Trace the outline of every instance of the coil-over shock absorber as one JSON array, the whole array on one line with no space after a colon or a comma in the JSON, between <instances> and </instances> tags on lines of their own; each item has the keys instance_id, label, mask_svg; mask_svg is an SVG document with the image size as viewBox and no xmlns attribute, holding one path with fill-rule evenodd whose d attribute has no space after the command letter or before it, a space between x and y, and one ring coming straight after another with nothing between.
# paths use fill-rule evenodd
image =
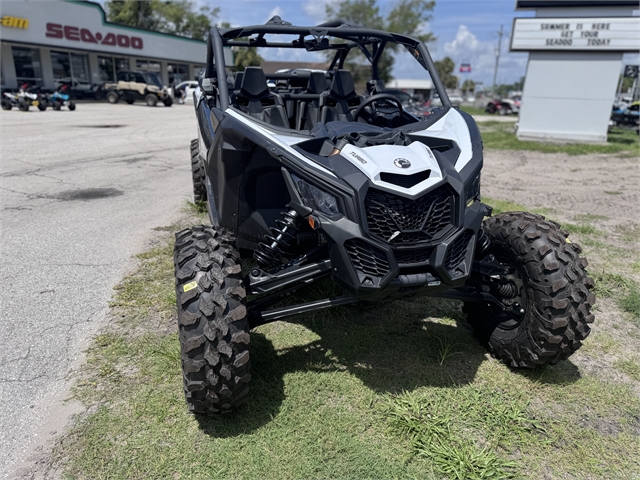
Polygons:
<instances>
[{"instance_id":1,"label":"coil-over shock absorber","mask_svg":"<svg viewBox=\"0 0 640 480\"><path fill-rule=\"evenodd\" d=\"M265 235L262 242L258 242L258 248L254 252L254 257L261 268L268 269L276 266L281 263L281 257L287 256L287 251L291 246L291 242L296 242L296 234L298 230L297 223L298 214L294 209L287 212L281 212L283 219L279 219L275 221L277 226L269 228L273 235Z\"/></svg>"},{"instance_id":2,"label":"coil-over shock absorber","mask_svg":"<svg viewBox=\"0 0 640 480\"><path fill-rule=\"evenodd\" d=\"M481 227L478 233L477 240L476 248L475 257L479 259L483 258L488 252L490 247L491 247L491 243L489 238L487 234L485 233L483 228Z\"/></svg>"}]
</instances>

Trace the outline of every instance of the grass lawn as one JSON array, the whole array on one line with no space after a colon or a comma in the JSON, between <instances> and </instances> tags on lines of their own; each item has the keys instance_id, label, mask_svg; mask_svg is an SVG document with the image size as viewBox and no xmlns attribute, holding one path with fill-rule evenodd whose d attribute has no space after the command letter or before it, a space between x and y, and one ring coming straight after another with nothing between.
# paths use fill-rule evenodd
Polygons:
<instances>
[{"instance_id":1,"label":"grass lawn","mask_svg":"<svg viewBox=\"0 0 640 480\"><path fill-rule=\"evenodd\" d=\"M471 106L460 106L459 109L471 115L484 115L486 114L484 108L478 108Z\"/></svg>"},{"instance_id":2,"label":"grass lawn","mask_svg":"<svg viewBox=\"0 0 640 480\"><path fill-rule=\"evenodd\" d=\"M485 148L492 149L515 150L528 150L549 153L566 153L570 155L577 155L597 153L626 155L640 157L640 138L637 132L625 129L615 128L609 133L608 143L604 145L547 143L532 141L524 141L518 140L514 132L515 124L494 121L478 123L482 136Z\"/></svg>"},{"instance_id":3,"label":"grass lawn","mask_svg":"<svg viewBox=\"0 0 640 480\"><path fill-rule=\"evenodd\" d=\"M116 288L112 304L113 322L89 347L87 363L74 389L74 396L88 407L56 447L54 459L68 478L160 478L183 479L227 478L409 478L432 479L579 478L638 478L640 474L640 400L634 390L640 380L640 358L632 354L620 359L618 368L632 379L627 383L582 372L571 359L541 370L515 371L488 356L466 327L457 301L416 298L378 305L363 305L320 312L266 325L252 332L252 398L236 414L205 418L189 414L183 396L176 322L172 254L173 233L181 226L166 227L156 246L139 256L139 267ZM597 359L619 346L613 338L588 339L582 354ZM634 286L617 285L613 273L605 273L598 288L621 300ZM518 209L519 205L492 200L495 209ZM204 220L192 210L184 221L190 225ZM574 234L602 242L607 238L590 232Z\"/></svg>"}]
</instances>

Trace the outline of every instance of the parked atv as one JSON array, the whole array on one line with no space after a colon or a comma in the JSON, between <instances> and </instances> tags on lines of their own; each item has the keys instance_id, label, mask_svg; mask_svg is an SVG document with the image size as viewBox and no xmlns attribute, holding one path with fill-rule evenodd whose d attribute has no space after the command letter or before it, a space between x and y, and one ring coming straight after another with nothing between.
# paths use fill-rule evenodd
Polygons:
<instances>
[{"instance_id":1,"label":"parked atv","mask_svg":"<svg viewBox=\"0 0 640 480\"><path fill-rule=\"evenodd\" d=\"M54 110L60 111L64 105L71 111L75 111L76 107L75 101L71 100L69 92L70 88L69 84L64 83L53 94L48 97L49 104L51 105Z\"/></svg>"},{"instance_id":2,"label":"parked atv","mask_svg":"<svg viewBox=\"0 0 640 480\"><path fill-rule=\"evenodd\" d=\"M39 99L38 94L28 91L29 84L24 84L17 93L7 92L3 92L3 96L1 102L1 106L3 110L10 110L14 107L18 108L22 111L29 111L29 106L39 106Z\"/></svg>"},{"instance_id":3,"label":"parked atv","mask_svg":"<svg viewBox=\"0 0 640 480\"><path fill-rule=\"evenodd\" d=\"M638 129L640 126L640 102L636 101L628 105L621 105L613 109L611 117L611 122L612 126L621 126L627 128Z\"/></svg>"},{"instance_id":4,"label":"parked atv","mask_svg":"<svg viewBox=\"0 0 640 480\"><path fill-rule=\"evenodd\" d=\"M472 116L453 108L425 44L415 38L333 22L314 27L296 27L276 16L264 25L225 29L213 28L208 36L206 67L194 97L199 136L191 142L191 160L195 198L206 202L211 224L186 229L177 233L174 254L179 333L185 397L191 411L198 413L230 412L248 399L250 378L250 329L294 315L361 301L388 302L409 294L462 300L469 323L482 343L498 358L512 366L529 368L557 363L575 352L590 332L593 281L588 277L581 249L558 224L524 211L491 216L492 208L481 201L482 139ZM429 115L419 118L405 111L400 100L387 92L359 96L345 63L363 51L372 64L370 81L376 81L381 53L395 43L407 49L430 76L443 104ZM259 67L249 67L241 74L227 76L223 47L259 45L264 48L282 48L284 39L294 38L286 46L310 52L327 51L335 54L327 72L297 70L267 76ZM336 283L343 295L304 303L291 302L297 292L327 278Z\"/></svg>"},{"instance_id":5,"label":"parked atv","mask_svg":"<svg viewBox=\"0 0 640 480\"><path fill-rule=\"evenodd\" d=\"M120 71L118 74L118 81L114 84L105 84L103 88L107 90L106 97L109 102L113 104L118 103L122 98L127 104L132 104L136 101L143 101L149 106L156 106L158 102L162 102L166 106L171 106L173 103L173 99L169 93L168 89L164 87L158 76L155 72L138 72Z\"/></svg>"}]
</instances>

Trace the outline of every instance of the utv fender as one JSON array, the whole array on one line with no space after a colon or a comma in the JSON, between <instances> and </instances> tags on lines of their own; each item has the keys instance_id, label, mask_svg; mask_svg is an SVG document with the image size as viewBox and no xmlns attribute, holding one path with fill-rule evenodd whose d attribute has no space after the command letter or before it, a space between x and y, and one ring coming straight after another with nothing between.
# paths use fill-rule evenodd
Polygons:
<instances>
[{"instance_id":1,"label":"utv fender","mask_svg":"<svg viewBox=\"0 0 640 480\"><path fill-rule=\"evenodd\" d=\"M205 183L207 194L207 208L209 219L212 225L217 228L220 226L220 219L219 215L215 201L210 179L208 175L204 178L206 179Z\"/></svg>"}]
</instances>

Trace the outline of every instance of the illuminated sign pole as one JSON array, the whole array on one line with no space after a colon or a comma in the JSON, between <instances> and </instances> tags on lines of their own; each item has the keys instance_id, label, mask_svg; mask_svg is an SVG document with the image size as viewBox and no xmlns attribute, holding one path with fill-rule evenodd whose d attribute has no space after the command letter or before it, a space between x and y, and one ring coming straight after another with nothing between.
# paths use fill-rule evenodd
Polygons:
<instances>
[{"instance_id":1,"label":"illuminated sign pole","mask_svg":"<svg viewBox=\"0 0 640 480\"><path fill-rule=\"evenodd\" d=\"M529 57L518 126L517 138L550 141L601 143L607 140L608 126L622 64L622 53L640 51L640 17L633 17L632 12L638 5L637 0L516 0L516 10L536 10L536 18L516 18L513 23L510 50L516 52L529 52Z\"/></svg>"}]
</instances>

